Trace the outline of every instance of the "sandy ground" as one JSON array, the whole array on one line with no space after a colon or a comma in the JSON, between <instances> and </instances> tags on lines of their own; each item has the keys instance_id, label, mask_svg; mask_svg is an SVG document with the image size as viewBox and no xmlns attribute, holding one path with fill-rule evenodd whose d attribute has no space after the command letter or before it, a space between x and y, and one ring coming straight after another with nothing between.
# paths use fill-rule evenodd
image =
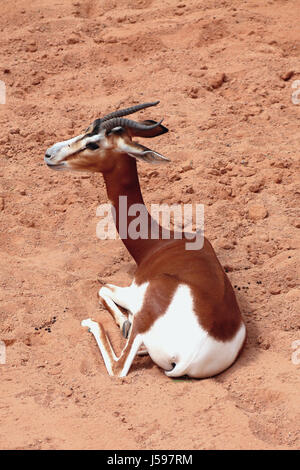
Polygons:
<instances>
[{"instance_id":1,"label":"sandy ground","mask_svg":"<svg viewBox=\"0 0 300 470\"><path fill-rule=\"evenodd\" d=\"M247 449L299 449L300 366L292 358L292 343L300 339L299 263L300 239L299 204L300 191L299 168L300 106L292 103L292 82L300 79L299 42L300 7L298 0L254 1L104 0L72 1L1 1L0 35L1 49L0 78L7 86L7 104L0 104L1 137L0 190L1 245L0 338L6 345L7 363L0 365L0 447L6 449ZM119 107L160 98L160 107L140 113L151 120L163 117L171 132L150 142L152 147L172 159L172 163L162 168L139 164L141 184L146 203L205 203L205 230L233 284L249 332L246 347L234 366L219 376L205 380L171 380L147 357L137 358L127 378L113 380L107 374L93 338L79 324L88 315L103 322L118 352L124 343L109 314L98 303L96 295L100 280L125 286L130 283L136 267L120 241L100 241L96 236L96 206L107 201L102 175L59 173L49 171L43 163L44 150L55 142L77 134L95 118Z\"/></svg>"}]
</instances>

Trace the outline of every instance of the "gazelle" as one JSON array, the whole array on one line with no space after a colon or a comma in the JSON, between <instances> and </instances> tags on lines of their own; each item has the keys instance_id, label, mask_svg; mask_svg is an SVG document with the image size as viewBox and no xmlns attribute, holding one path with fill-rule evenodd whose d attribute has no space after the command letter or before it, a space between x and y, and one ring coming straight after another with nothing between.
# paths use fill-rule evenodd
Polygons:
<instances>
[{"instance_id":1,"label":"gazelle","mask_svg":"<svg viewBox=\"0 0 300 470\"><path fill-rule=\"evenodd\" d=\"M109 284L99 290L99 296L121 329L127 341L121 355L117 358L102 325L88 319L82 321L82 325L89 327L97 342L109 375L126 376L134 359L142 344L155 363L165 370L167 377L187 376L201 378L212 376L228 368L236 359L244 343L246 331L233 289L227 276L220 264L209 241L205 239L201 250L185 250L185 239L174 239L174 232L170 231L170 239L142 239L120 238L136 262L137 268L133 283L128 287L120 287ZM128 204L144 204L138 178L136 160L154 163L163 163L170 160L160 154L131 140L136 136L148 138L158 136L168 131L160 122L150 121L137 122L122 117L159 103L155 102L142 104L114 112L94 121L85 132L74 138L57 143L46 151L45 161L49 168L57 170L84 170L103 173L108 197L116 212L116 225L118 230L120 196L127 196ZM148 212L146 222L149 228L153 220ZM127 310L129 318L122 312L118 306ZM129 216L127 220L128 225L133 218Z\"/></svg>"}]
</instances>

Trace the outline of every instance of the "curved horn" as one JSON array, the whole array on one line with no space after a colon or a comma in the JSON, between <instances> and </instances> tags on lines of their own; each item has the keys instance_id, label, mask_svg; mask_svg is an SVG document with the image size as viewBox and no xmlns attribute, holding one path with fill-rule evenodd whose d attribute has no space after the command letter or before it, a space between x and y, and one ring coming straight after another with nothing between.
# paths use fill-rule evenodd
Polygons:
<instances>
[{"instance_id":1,"label":"curved horn","mask_svg":"<svg viewBox=\"0 0 300 470\"><path fill-rule=\"evenodd\" d=\"M145 103L133 106L122 110L118 110L107 115L100 119L101 121L102 122L110 120L117 117L120 117L134 113L138 111L152 106L156 106L159 102L160 101L157 101L153 102Z\"/></svg>"},{"instance_id":2,"label":"curved horn","mask_svg":"<svg viewBox=\"0 0 300 470\"><path fill-rule=\"evenodd\" d=\"M142 131L148 131L154 129L159 126L162 122L163 120L152 125L147 125L135 122L135 121L120 117L116 117L108 121L102 122L100 126L101 129L105 129L107 132L111 130L116 127L121 127L130 129L134 129Z\"/></svg>"}]
</instances>

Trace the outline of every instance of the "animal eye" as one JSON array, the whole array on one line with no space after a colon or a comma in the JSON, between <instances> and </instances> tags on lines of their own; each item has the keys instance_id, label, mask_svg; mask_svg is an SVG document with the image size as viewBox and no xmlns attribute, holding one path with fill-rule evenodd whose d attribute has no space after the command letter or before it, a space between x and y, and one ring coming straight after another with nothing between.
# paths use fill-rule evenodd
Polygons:
<instances>
[{"instance_id":1,"label":"animal eye","mask_svg":"<svg viewBox=\"0 0 300 470\"><path fill-rule=\"evenodd\" d=\"M87 149L95 150L99 148L99 145L93 142L89 142L86 146Z\"/></svg>"}]
</instances>

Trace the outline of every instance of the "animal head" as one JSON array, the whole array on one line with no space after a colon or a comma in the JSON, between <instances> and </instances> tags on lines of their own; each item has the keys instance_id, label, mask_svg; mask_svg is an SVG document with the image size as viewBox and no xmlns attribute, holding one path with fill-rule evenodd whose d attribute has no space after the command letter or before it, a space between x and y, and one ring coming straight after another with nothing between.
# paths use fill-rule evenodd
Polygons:
<instances>
[{"instance_id":1,"label":"animal head","mask_svg":"<svg viewBox=\"0 0 300 470\"><path fill-rule=\"evenodd\" d=\"M132 137L139 137L152 138L165 133L169 130L159 122L149 120L141 122L137 122L123 117L145 108L157 105L159 101L155 102L145 103L121 110L116 111L96 120L87 128L85 132L75 137L65 141L59 142L47 149L44 159L48 167L57 170L62 170L66 169L75 170L86 170L94 172L102 172L111 171L117 163L118 159L122 158L126 154L133 158L153 163L161 163L169 161L166 157L138 143L132 141Z\"/></svg>"}]
</instances>

